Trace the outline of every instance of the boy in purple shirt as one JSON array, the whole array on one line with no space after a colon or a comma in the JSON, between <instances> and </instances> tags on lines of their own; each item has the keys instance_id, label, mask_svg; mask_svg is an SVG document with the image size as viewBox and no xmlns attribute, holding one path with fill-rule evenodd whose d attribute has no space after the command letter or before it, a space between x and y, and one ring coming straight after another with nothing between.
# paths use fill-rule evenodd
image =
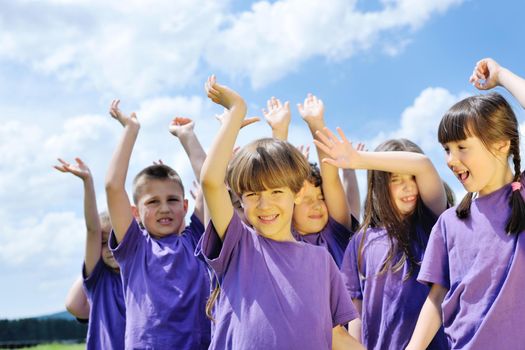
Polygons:
<instances>
[{"instance_id":1,"label":"boy in purple shirt","mask_svg":"<svg viewBox=\"0 0 525 350\"><path fill-rule=\"evenodd\" d=\"M294 204L301 202L302 187L308 171L308 164L299 151L286 142L273 139L258 140L243 148L236 154L227 171L230 156L239 130L246 114L246 105L238 94L224 86L218 85L212 75L205 84L208 97L228 110L221 127L203 166L201 178L201 184L211 219L202 241L202 252L215 273L221 287L221 294L215 315L216 325L210 349L329 349L346 345L348 349L362 348L355 339L349 336L340 325L356 318L356 312L344 288L341 275L332 259L324 249L295 241L290 230ZM224 180L226 173L229 186L241 199L246 217L252 228L243 223L235 213Z\"/></svg>"},{"instance_id":2,"label":"boy in purple shirt","mask_svg":"<svg viewBox=\"0 0 525 350\"><path fill-rule=\"evenodd\" d=\"M521 168L519 124L512 108L502 95L496 93L468 97L456 103L444 115L438 128L438 138L446 152L448 165L468 193L458 206L443 213L433 229L419 275L417 280L432 286L422 309L408 349L423 349L442 322L452 349L525 349L525 333L522 328L525 321L525 300L522 295L525 288L525 193L523 189L525 181ZM508 90L525 108L525 80L504 68L492 59L486 58L477 63L470 80L478 89L485 90L501 85Z\"/></svg>"},{"instance_id":3,"label":"boy in purple shirt","mask_svg":"<svg viewBox=\"0 0 525 350\"><path fill-rule=\"evenodd\" d=\"M62 159L58 159L61 164L53 166L59 171L70 173L82 179L84 186L84 212L87 231L84 262L82 271L84 291L76 286L74 292L68 299L67 307L77 318L85 319L87 315L89 319L86 343L86 349L124 349L125 313L125 306L122 289L122 284L119 272L119 267L108 247L108 237L111 230L111 223L107 213L98 214L93 179L89 168L81 159L77 158L76 165L70 164ZM88 302L86 308L86 297Z\"/></svg>"},{"instance_id":4,"label":"boy in purple shirt","mask_svg":"<svg viewBox=\"0 0 525 350\"><path fill-rule=\"evenodd\" d=\"M204 263L193 255L198 240L203 231L202 220L202 200L197 200L190 225L185 227L184 219L188 205L180 178L174 170L164 164L148 166L135 177L133 184L133 200L136 207L131 206L124 185L130 157L139 129L139 123L134 113L129 116L124 115L118 108L119 100L114 100L109 113L124 126L124 134L112 158L106 179L108 206L113 228L110 240L110 246L121 268L126 308L126 331L125 342L126 348L180 349L207 349L210 339L210 324L205 315L205 305L209 290L209 279Z\"/></svg>"}]
</instances>

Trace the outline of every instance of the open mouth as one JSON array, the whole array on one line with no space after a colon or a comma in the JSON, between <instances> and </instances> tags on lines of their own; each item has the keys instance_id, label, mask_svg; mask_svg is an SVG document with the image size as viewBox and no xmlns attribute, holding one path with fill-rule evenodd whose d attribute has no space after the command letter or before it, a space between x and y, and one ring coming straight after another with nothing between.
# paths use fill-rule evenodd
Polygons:
<instances>
[{"instance_id":1,"label":"open mouth","mask_svg":"<svg viewBox=\"0 0 525 350\"><path fill-rule=\"evenodd\" d=\"M263 223L268 224L274 222L278 216L278 214L272 214L274 215L270 215L258 216L259 220Z\"/></svg>"},{"instance_id":2,"label":"open mouth","mask_svg":"<svg viewBox=\"0 0 525 350\"><path fill-rule=\"evenodd\" d=\"M406 203L410 203L416 201L417 197L418 196L412 195L408 196L406 196L401 198L401 201Z\"/></svg>"},{"instance_id":3,"label":"open mouth","mask_svg":"<svg viewBox=\"0 0 525 350\"><path fill-rule=\"evenodd\" d=\"M158 223L162 225L169 225L174 221L170 218L162 218L156 221L158 222Z\"/></svg>"},{"instance_id":4,"label":"open mouth","mask_svg":"<svg viewBox=\"0 0 525 350\"><path fill-rule=\"evenodd\" d=\"M470 174L469 171L460 171L462 172L457 172L456 175L460 181L460 182L464 183L466 181Z\"/></svg>"}]
</instances>

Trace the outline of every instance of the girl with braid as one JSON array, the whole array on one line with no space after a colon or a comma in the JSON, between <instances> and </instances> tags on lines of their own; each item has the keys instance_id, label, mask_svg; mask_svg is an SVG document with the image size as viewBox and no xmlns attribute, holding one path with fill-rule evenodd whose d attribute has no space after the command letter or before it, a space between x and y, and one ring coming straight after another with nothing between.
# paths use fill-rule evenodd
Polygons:
<instances>
[{"instance_id":1,"label":"girl with braid","mask_svg":"<svg viewBox=\"0 0 525 350\"><path fill-rule=\"evenodd\" d=\"M443 323L451 349L525 349L525 334L522 327L525 322L525 300L522 295L525 288L525 189L525 175L521 172L519 131L516 116L507 101L498 92L484 95L471 96L455 104L444 116L439 126L438 137L446 152L447 163L468 193L459 205L444 212L438 220L432 231L417 280L432 286L423 306L415 329L407 349L424 349ZM504 87L518 100L521 106L525 107L525 80L488 58L478 61L470 80L477 89L486 90L498 86Z\"/></svg>"}]
</instances>

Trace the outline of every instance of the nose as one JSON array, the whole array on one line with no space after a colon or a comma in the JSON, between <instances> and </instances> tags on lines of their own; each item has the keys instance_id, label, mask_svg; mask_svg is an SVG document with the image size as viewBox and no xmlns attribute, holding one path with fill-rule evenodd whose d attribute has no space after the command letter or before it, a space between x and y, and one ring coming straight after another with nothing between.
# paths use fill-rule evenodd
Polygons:
<instances>
[{"instance_id":1,"label":"nose","mask_svg":"<svg viewBox=\"0 0 525 350\"><path fill-rule=\"evenodd\" d=\"M168 203L164 201L162 201L160 206L159 211L162 213L168 212L170 210L169 207Z\"/></svg>"},{"instance_id":2,"label":"nose","mask_svg":"<svg viewBox=\"0 0 525 350\"><path fill-rule=\"evenodd\" d=\"M269 199L266 195L262 194L261 194L257 203L257 205L259 209L263 209L269 207Z\"/></svg>"},{"instance_id":3,"label":"nose","mask_svg":"<svg viewBox=\"0 0 525 350\"><path fill-rule=\"evenodd\" d=\"M451 169L456 163L457 165L457 159L455 153L451 151L449 151L446 155L446 160L447 164Z\"/></svg>"}]
</instances>

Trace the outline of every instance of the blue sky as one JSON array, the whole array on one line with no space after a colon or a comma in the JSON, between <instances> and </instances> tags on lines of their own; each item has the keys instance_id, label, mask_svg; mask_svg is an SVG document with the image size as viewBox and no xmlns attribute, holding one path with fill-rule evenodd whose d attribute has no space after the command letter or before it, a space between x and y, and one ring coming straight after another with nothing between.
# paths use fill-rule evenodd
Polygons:
<instances>
[{"instance_id":1,"label":"blue sky","mask_svg":"<svg viewBox=\"0 0 525 350\"><path fill-rule=\"evenodd\" d=\"M106 114L112 98L121 97L123 111L136 111L142 126L130 170L130 175L159 158L177 168L188 184L192 179L191 170L180 145L166 130L170 120L174 115L184 115L196 120L196 133L207 148L218 126L212 115L221 111L205 99L202 86L208 74L215 73L220 81L238 90L248 102L250 115L260 115L260 109L271 95L290 102L293 107L310 91L324 100L328 127L340 126L353 140L365 142L370 149L388 137L408 137L420 144L431 157L445 180L461 195L462 189L447 169L435 133L440 118L444 111L460 98L477 92L467 82L476 60L489 56L521 75L525 75L522 18L525 8L523 1L413 0L355 1L341 0L285 0L272 2L165 0L116 2L79 0L8 1L1 3L0 24L0 222L4 223L0 235L0 318L19 318L63 310L63 302L69 286L80 273L85 232L82 213L82 186L78 178L51 169L57 156L70 160L79 155L90 166L94 174L100 210L105 207L103 180L109 157L121 132L120 126ZM294 107L289 141L296 144L311 143L311 138ZM262 122L242 131L239 144L270 133L270 129ZM511 100L523 126L525 118L517 103ZM364 188L364 172L359 171L360 188Z\"/></svg>"}]
</instances>

